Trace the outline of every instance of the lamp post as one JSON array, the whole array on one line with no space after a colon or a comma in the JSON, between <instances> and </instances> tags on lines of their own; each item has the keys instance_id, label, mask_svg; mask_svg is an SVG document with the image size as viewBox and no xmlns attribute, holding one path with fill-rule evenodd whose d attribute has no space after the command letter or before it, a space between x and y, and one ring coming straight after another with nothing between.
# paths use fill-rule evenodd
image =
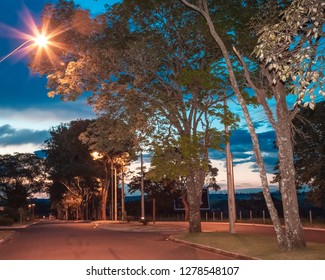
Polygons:
<instances>
[{"instance_id":1,"label":"lamp post","mask_svg":"<svg viewBox=\"0 0 325 280\"><path fill-rule=\"evenodd\" d=\"M114 220L117 221L118 219L118 208L117 201L118 203L117 199L118 194L117 173L116 168L114 168Z\"/></svg>"},{"instance_id":2,"label":"lamp post","mask_svg":"<svg viewBox=\"0 0 325 280\"><path fill-rule=\"evenodd\" d=\"M235 224L236 220L236 211L235 200L234 179L232 157L232 155L230 149L229 138L226 144L226 153L227 179L228 201L228 205L229 227L229 231L231 234L235 234L236 232ZM225 95L224 102L224 111L225 117L227 114L227 102L226 97ZM229 134L229 129L227 123L225 123L225 132L228 137Z\"/></svg>"},{"instance_id":3,"label":"lamp post","mask_svg":"<svg viewBox=\"0 0 325 280\"><path fill-rule=\"evenodd\" d=\"M122 176L121 180L122 178L121 185L121 204L122 210L121 208L122 213L121 218L123 223L126 218L125 209L125 203L124 194L125 196L124 189L124 161L122 164Z\"/></svg>"},{"instance_id":4,"label":"lamp post","mask_svg":"<svg viewBox=\"0 0 325 280\"><path fill-rule=\"evenodd\" d=\"M143 163L143 154L141 150L141 156L140 154L141 158L141 220L145 220L145 209L144 192L144 180Z\"/></svg>"}]
</instances>

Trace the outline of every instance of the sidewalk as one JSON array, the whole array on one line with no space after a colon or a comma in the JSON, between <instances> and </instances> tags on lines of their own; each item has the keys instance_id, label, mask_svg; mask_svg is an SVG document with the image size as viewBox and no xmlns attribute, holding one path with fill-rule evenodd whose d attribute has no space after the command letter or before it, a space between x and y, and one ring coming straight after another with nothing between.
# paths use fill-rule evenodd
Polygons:
<instances>
[{"instance_id":1,"label":"sidewalk","mask_svg":"<svg viewBox=\"0 0 325 280\"><path fill-rule=\"evenodd\" d=\"M202 222L202 243L196 234L188 236L188 222L176 221L178 222L162 222L150 223L145 226L138 222L133 222L127 223L108 221L103 221L99 222L93 222L94 227L102 228L108 230L135 232L155 232L166 233L169 240L190 246L231 257L240 260L252 260L269 258L271 254L277 254L276 258L281 259L324 259L325 247L325 228L304 227L306 242L310 243L308 257L306 251L301 252L302 254L296 256L291 254L284 256L279 255L280 251L277 249L274 229L272 225L240 223L236 223L236 231L238 235L231 235L225 238L224 234L229 233L229 223L223 222ZM218 241L212 239L209 240L208 233L212 233L221 234L222 238ZM248 243L253 248L253 252L247 251ZM224 244L219 244L222 239L226 242L232 242L228 245ZM256 235L256 238L248 240L247 236ZM262 237L264 241L257 241ZM264 251L267 251L266 255Z\"/></svg>"},{"instance_id":2,"label":"sidewalk","mask_svg":"<svg viewBox=\"0 0 325 280\"><path fill-rule=\"evenodd\" d=\"M28 226L38 223L38 221L36 221L34 222L26 223L22 224L16 223L11 226L0 226L0 230L7 230L5 229L12 230L19 229L28 227Z\"/></svg>"}]
</instances>

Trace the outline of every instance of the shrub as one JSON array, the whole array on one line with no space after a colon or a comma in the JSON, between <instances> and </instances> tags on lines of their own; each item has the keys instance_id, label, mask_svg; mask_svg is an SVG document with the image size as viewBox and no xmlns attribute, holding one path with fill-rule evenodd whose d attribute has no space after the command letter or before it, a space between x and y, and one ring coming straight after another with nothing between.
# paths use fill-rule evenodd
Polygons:
<instances>
[{"instance_id":1,"label":"shrub","mask_svg":"<svg viewBox=\"0 0 325 280\"><path fill-rule=\"evenodd\" d=\"M9 226L13 225L14 221L12 218L2 217L0 217L0 226Z\"/></svg>"}]
</instances>

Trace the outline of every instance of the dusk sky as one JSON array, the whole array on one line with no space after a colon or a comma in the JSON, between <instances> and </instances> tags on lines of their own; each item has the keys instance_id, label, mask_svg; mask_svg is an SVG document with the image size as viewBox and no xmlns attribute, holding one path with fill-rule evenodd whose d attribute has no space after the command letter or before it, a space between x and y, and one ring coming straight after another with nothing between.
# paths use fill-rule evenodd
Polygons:
<instances>
[{"instance_id":1,"label":"dusk sky","mask_svg":"<svg viewBox=\"0 0 325 280\"><path fill-rule=\"evenodd\" d=\"M27 65L27 57L18 52L0 63L0 79L1 83L0 96L0 154L19 152L33 152L40 149L43 143L49 136L48 130L52 127L76 119L94 118L91 106L86 105L85 97L73 102L61 102L58 97L52 99L47 96L46 83L46 78L30 72ZM36 23L40 24L40 15L44 4L57 1L41 0L2 0L0 14L0 58L2 58L24 42L23 38L17 38L9 27L16 29L25 33L31 33L28 25L24 20L26 7ZM235 183L236 189L260 187L259 175L255 168L251 141L243 120L238 130L233 132L231 143L231 149L233 154L235 167ZM268 170L270 174L276 162L276 151L273 146L274 134L266 123L262 110L258 108L252 114L258 128L259 135ZM211 152L212 162L220 171L216 181L224 188L226 183L225 164L225 154ZM104 11L104 4L110 5L120 1L108 0L81 0L75 2L85 8L90 9L94 15ZM239 109L234 107L235 112L241 113ZM269 174L271 180L273 175Z\"/></svg>"}]
</instances>

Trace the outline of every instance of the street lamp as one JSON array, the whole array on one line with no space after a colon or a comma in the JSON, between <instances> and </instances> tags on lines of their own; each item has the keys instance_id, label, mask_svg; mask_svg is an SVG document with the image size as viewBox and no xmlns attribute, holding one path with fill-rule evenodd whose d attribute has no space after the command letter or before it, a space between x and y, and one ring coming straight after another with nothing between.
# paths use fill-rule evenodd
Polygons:
<instances>
[{"instance_id":1,"label":"street lamp","mask_svg":"<svg viewBox=\"0 0 325 280\"><path fill-rule=\"evenodd\" d=\"M15 53L23 47L28 44L34 42L32 43L36 45L35 46L42 48L46 47L48 42L48 37L44 34L40 34L27 40L20 45L8 54L1 59L0 62L0 63L2 62L9 57Z\"/></svg>"}]
</instances>

